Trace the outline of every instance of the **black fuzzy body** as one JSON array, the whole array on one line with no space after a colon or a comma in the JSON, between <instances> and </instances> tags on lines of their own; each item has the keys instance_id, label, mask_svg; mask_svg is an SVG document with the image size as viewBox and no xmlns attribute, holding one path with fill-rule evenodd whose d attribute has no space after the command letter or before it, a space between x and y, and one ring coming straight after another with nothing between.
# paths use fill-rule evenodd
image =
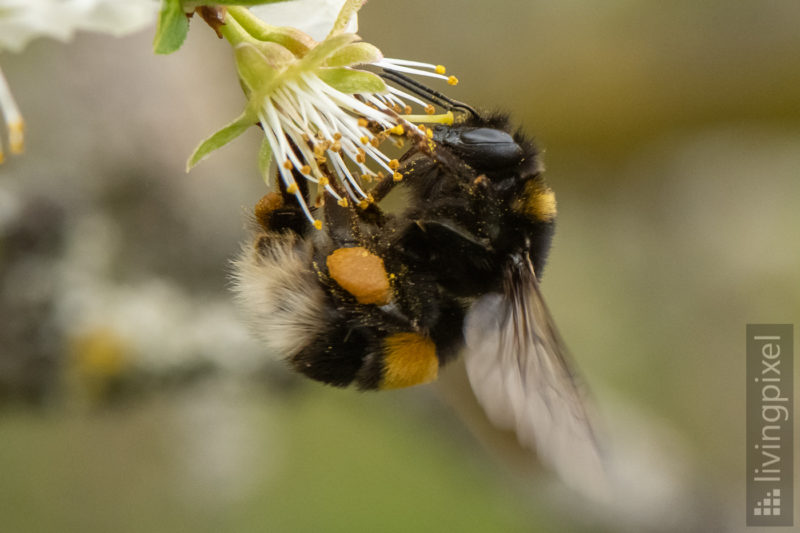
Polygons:
<instances>
[{"instance_id":1,"label":"black fuzzy body","mask_svg":"<svg viewBox=\"0 0 800 533\"><path fill-rule=\"evenodd\" d=\"M283 354L296 370L316 380L336 386L355 384L362 389L382 388L386 373L387 339L394 335L413 333L433 342L440 366L455 357L464 344L463 321L472 303L483 294L503 291L504 274L509 263L529 257L537 276L541 276L554 231L554 217L542 217L525 207L532 190L548 190L541 177L537 149L519 133L512 133L507 116L497 115L469 119L451 126L435 128L432 140L420 140L403 158L403 180L394 186L407 189L410 204L399 214L385 214L377 203L365 209L328 202L324 205L324 227L321 233L310 227L292 196L282 190L285 204L261 239L279 239L288 232L313 245L308 266L321 290L320 327L299 352ZM392 299L387 305L363 304L336 283L326 268L326 259L335 249L360 246L382 259L391 280Z\"/></svg>"}]
</instances>

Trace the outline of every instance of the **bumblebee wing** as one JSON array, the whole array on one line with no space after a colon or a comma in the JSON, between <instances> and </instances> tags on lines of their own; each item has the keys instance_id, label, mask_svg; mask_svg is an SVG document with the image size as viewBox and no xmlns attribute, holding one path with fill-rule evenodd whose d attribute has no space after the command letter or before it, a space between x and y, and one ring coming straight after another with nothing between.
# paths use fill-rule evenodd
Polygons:
<instances>
[{"instance_id":1,"label":"bumblebee wing","mask_svg":"<svg viewBox=\"0 0 800 533\"><path fill-rule=\"evenodd\" d=\"M567 353L541 295L533 268L528 260L510 268L507 274L505 294L493 293L481 297L470 309L464 324L466 347L464 356L468 376L475 394L491 421L501 429L514 429L521 444L536 451L541 460L556 471L569 484L581 490L602 491L605 485L605 476L594 433L584 404L583 395L567 360Z\"/></svg>"}]
</instances>

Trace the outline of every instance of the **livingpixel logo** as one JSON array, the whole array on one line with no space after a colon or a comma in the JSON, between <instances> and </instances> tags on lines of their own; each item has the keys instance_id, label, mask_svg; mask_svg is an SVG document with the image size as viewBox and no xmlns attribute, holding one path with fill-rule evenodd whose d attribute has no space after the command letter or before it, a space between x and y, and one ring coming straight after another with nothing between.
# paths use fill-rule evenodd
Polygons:
<instances>
[{"instance_id":1,"label":"livingpixel logo","mask_svg":"<svg viewBox=\"0 0 800 533\"><path fill-rule=\"evenodd\" d=\"M794 452L793 379L793 326L789 324L749 324L747 328L746 360L747 376L747 457L746 476L747 526L793 526L793 470Z\"/></svg>"}]
</instances>

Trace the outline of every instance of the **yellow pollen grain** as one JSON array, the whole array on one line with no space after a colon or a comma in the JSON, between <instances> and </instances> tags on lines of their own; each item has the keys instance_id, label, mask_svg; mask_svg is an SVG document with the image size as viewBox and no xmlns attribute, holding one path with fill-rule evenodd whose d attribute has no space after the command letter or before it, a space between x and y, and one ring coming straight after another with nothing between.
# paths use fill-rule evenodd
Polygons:
<instances>
[{"instance_id":1,"label":"yellow pollen grain","mask_svg":"<svg viewBox=\"0 0 800 533\"><path fill-rule=\"evenodd\" d=\"M356 154L356 161L359 163L365 163L366 159L365 155L361 153L357 153L359 154Z\"/></svg>"},{"instance_id":2,"label":"yellow pollen grain","mask_svg":"<svg viewBox=\"0 0 800 533\"><path fill-rule=\"evenodd\" d=\"M447 83L452 86L453 86L457 85L459 81L457 77L450 75L447 81Z\"/></svg>"},{"instance_id":3,"label":"yellow pollen grain","mask_svg":"<svg viewBox=\"0 0 800 533\"><path fill-rule=\"evenodd\" d=\"M362 117L358 119L358 125L361 127L366 127L368 126L368 122L367 119Z\"/></svg>"},{"instance_id":4,"label":"yellow pollen grain","mask_svg":"<svg viewBox=\"0 0 800 533\"><path fill-rule=\"evenodd\" d=\"M330 149L335 152L339 152L341 149L341 145L340 141L336 140L331 146Z\"/></svg>"},{"instance_id":5,"label":"yellow pollen grain","mask_svg":"<svg viewBox=\"0 0 800 533\"><path fill-rule=\"evenodd\" d=\"M388 162L389 169L390 167L392 170L396 170L398 169L400 165L398 160L397 159L393 159Z\"/></svg>"},{"instance_id":6,"label":"yellow pollen grain","mask_svg":"<svg viewBox=\"0 0 800 533\"><path fill-rule=\"evenodd\" d=\"M442 75L443 75L446 73L446 69L444 65L436 65L435 70L436 73Z\"/></svg>"},{"instance_id":7,"label":"yellow pollen grain","mask_svg":"<svg viewBox=\"0 0 800 533\"><path fill-rule=\"evenodd\" d=\"M344 197L337 201L337 204L342 207L347 207L349 204L347 198L344 198Z\"/></svg>"},{"instance_id":8,"label":"yellow pollen grain","mask_svg":"<svg viewBox=\"0 0 800 533\"><path fill-rule=\"evenodd\" d=\"M369 205L369 203L365 198L358 203L358 207L362 209L366 209Z\"/></svg>"},{"instance_id":9,"label":"yellow pollen grain","mask_svg":"<svg viewBox=\"0 0 800 533\"><path fill-rule=\"evenodd\" d=\"M371 183L373 180L373 176L369 174L365 173L361 175L361 179L366 182Z\"/></svg>"},{"instance_id":10,"label":"yellow pollen grain","mask_svg":"<svg viewBox=\"0 0 800 533\"><path fill-rule=\"evenodd\" d=\"M314 226L317 230L321 230L322 228L322 222L319 220L315 220L313 224Z\"/></svg>"},{"instance_id":11,"label":"yellow pollen grain","mask_svg":"<svg viewBox=\"0 0 800 533\"><path fill-rule=\"evenodd\" d=\"M376 148L380 146L380 140L378 137L374 137L370 140L370 144L374 147L376 147Z\"/></svg>"},{"instance_id":12,"label":"yellow pollen grain","mask_svg":"<svg viewBox=\"0 0 800 533\"><path fill-rule=\"evenodd\" d=\"M300 170L302 174L307 175L308 175L311 173L311 169L309 165L304 165Z\"/></svg>"},{"instance_id":13,"label":"yellow pollen grain","mask_svg":"<svg viewBox=\"0 0 800 533\"><path fill-rule=\"evenodd\" d=\"M397 125L391 129L391 132L396 135L403 135L405 132L404 128L402 124Z\"/></svg>"},{"instance_id":14,"label":"yellow pollen grain","mask_svg":"<svg viewBox=\"0 0 800 533\"><path fill-rule=\"evenodd\" d=\"M287 188L287 192L290 194L296 194L298 191L298 187L296 183L291 183Z\"/></svg>"},{"instance_id":15,"label":"yellow pollen grain","mask_svg":"<svg viewBox=\"0 0 800 533\"><path fill-rule=\"evenodd\" d=\"M285 169L289 170L293 169L293 165L292 165L291 161L287 160L285 161L284 161L282 165Z\"/></svg>"},{"instance_id":16,"label":"yellow pollen grain","mask_svg":"<svg viewBox=\"0 0 800 533\"><path fill-rule=\"evenodd\" d=\"M342 134L338 132L336 132L335 134L334 132L333 139L336 141L340 140L342 138Z\"/></svg>"},{"instance_id":17,"label":"yellow pollen grain","mask_svg":"<svg viewBox=\"0 0 800 533\"><path fill-rule=\"evenodd\" d=\"M393 175L393 180L396 182L398 182L402 180L404 175L398 172L395 172Z\"/></svg>"},{"instance_id":18,"label":"yellow pollen grain","mask_svg":"<svg viewBox=\"0 0 800 533\"><path fill-rule=\"evenodd\" d=\"M425 112L430 115L435 114L435 108L432 104L428 104L425 108Z\"/></svg>"},{"instance_id":19,"label":"yellow pollen grain","mask_svg":"<svg viewBox=\"0 0 800 533\"><path fill-rule=\"evenodd\" d=\"M359 138L360 142L365 145L369 143L370 139L366 135Z\"/></svg>"},{"instance_id":20,"label":"yellow pollen grain","mask_svg":"<svg viewBox=\"0 0 800 533\"><path fill-rule=\"evenodd\" d=\"M402 112L403 108L401 108L399 104L393 104L393 106L392 107L395 112L400 113Z\"/></svg>"},{"instance_id":21,"label":"yellow pollen grain","mask_svg":"<svg viewBox=\"0 0 800 533\"><path fill-rule=\"evenodd\" d=\"M405 114L411 114L413 110L411 106L409 105L405 105L404 112L405 110Z\"/></svg>"},{"instance_id":22,"label":"yellow pollen grain","mask_svg":"<svg viewBox=\"0 0 800 533\"><path fill-rule=\"evenodd\" d=\"M326 187L328 184L329 186L329 180L328 178L323 176L324 177L319 178L318 183L320 187Z\"/></svg>"},{"instance_id":23,"label":"yellow pollen grain","mask_svg":"<svg viewBox=\"0 0 800 533\"><path fill-rule=\"evenodd\" d=\"M428 138L431 139L433 138L433 130L430 128L426 128L426 129L425 133Z\"/></svg>"}]
</instances>

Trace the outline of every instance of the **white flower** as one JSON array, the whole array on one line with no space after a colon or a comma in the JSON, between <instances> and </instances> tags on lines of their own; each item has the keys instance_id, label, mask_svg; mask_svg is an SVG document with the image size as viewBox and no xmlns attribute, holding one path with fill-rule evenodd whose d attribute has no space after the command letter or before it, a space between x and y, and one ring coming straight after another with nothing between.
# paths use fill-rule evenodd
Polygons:
<instances>
[{"instance_id":1,"label":"white flower","mask_svg":"<svg viewBox=\"0 0 800 533\"><path fill-rule=\"evenodd\" d=\"M401 180L398 161L388 157L379 149L380 143L391 136L421 139L432 134L431 129L414 126L410 122L452 122L452 113L432 117L434 107L416 96L386 84L383 78L392 79L391 75L363 70L367 65L394 72L430 76L457 83L453 76L446 77L442 66L412 61L385 59L376 47L364 42L350 30L363 0L304 0L306 10L316 5L320 13L328 13L333 4L342 6L336 21L328 20L328 35L319 43L299 29L268 24L246 9L230 7L220 31L234 46L239 74L249 101L245 111L233 122L203 142L188 161L188 168L256 123L260 124L265 135L260 156L261 167L268 181L270 164L274 161L285 189L293 195L310 221L320 230L322 223L314 217L296 180L298 175L316 184L318 193L324 191L344 206L351 200L364 208L373 200L363 183L379 179ZM421 105L429 115L411 115L412 108L407 102ZM254 10L258 15L270 17L277 6ZM321 20L312 16L314 27L319 26ZM299 5L293 1L286 8Z\"/></svg>"},{"instance_id":2,"label":"white flower","mask_svg":"<svg viewBox=\"0 0 800 533\"><path fill-rule=\"evenodd\" d=\"M70 39L76 30L101 32L119 36L139 30L153 21L158 11L158 0L0 0L0 51L19 52L32 40L38 37L49 37L64 41ZM6 126L11 153L21 153L24 146L24 123L4 76L0 70L0 114ZM4 158L4 153L0 142L0 164Z\"/></svg>"},{"instance_id":3,"label":"white flower","mask_svg":"<svg viewBox=\"0 0 800 533\"><path fill-rule=\"evenodd\" d=\"M39 37L48 37L64 41L72 37L75 31L81 30L108 33L116 37L139 30L152 22L157 14L159 4L157 0L0 0L0 50L19 52L33 39Z\"/></svg>"},{"instance_id":4,"label":"white flower","mask_svg":"<svg viewBox=\"0 0 800 533\"><path fill-rule=\"evenodd\" d=\"M292 1L256 6L249 9L259 18L274 26L280 26L296 28L302 31L317 41L322 41L328 35L346 0L294 0ZM357 15L353 15L345 31L351 33L358 32Z\"/></svg>"}]
</instances>

